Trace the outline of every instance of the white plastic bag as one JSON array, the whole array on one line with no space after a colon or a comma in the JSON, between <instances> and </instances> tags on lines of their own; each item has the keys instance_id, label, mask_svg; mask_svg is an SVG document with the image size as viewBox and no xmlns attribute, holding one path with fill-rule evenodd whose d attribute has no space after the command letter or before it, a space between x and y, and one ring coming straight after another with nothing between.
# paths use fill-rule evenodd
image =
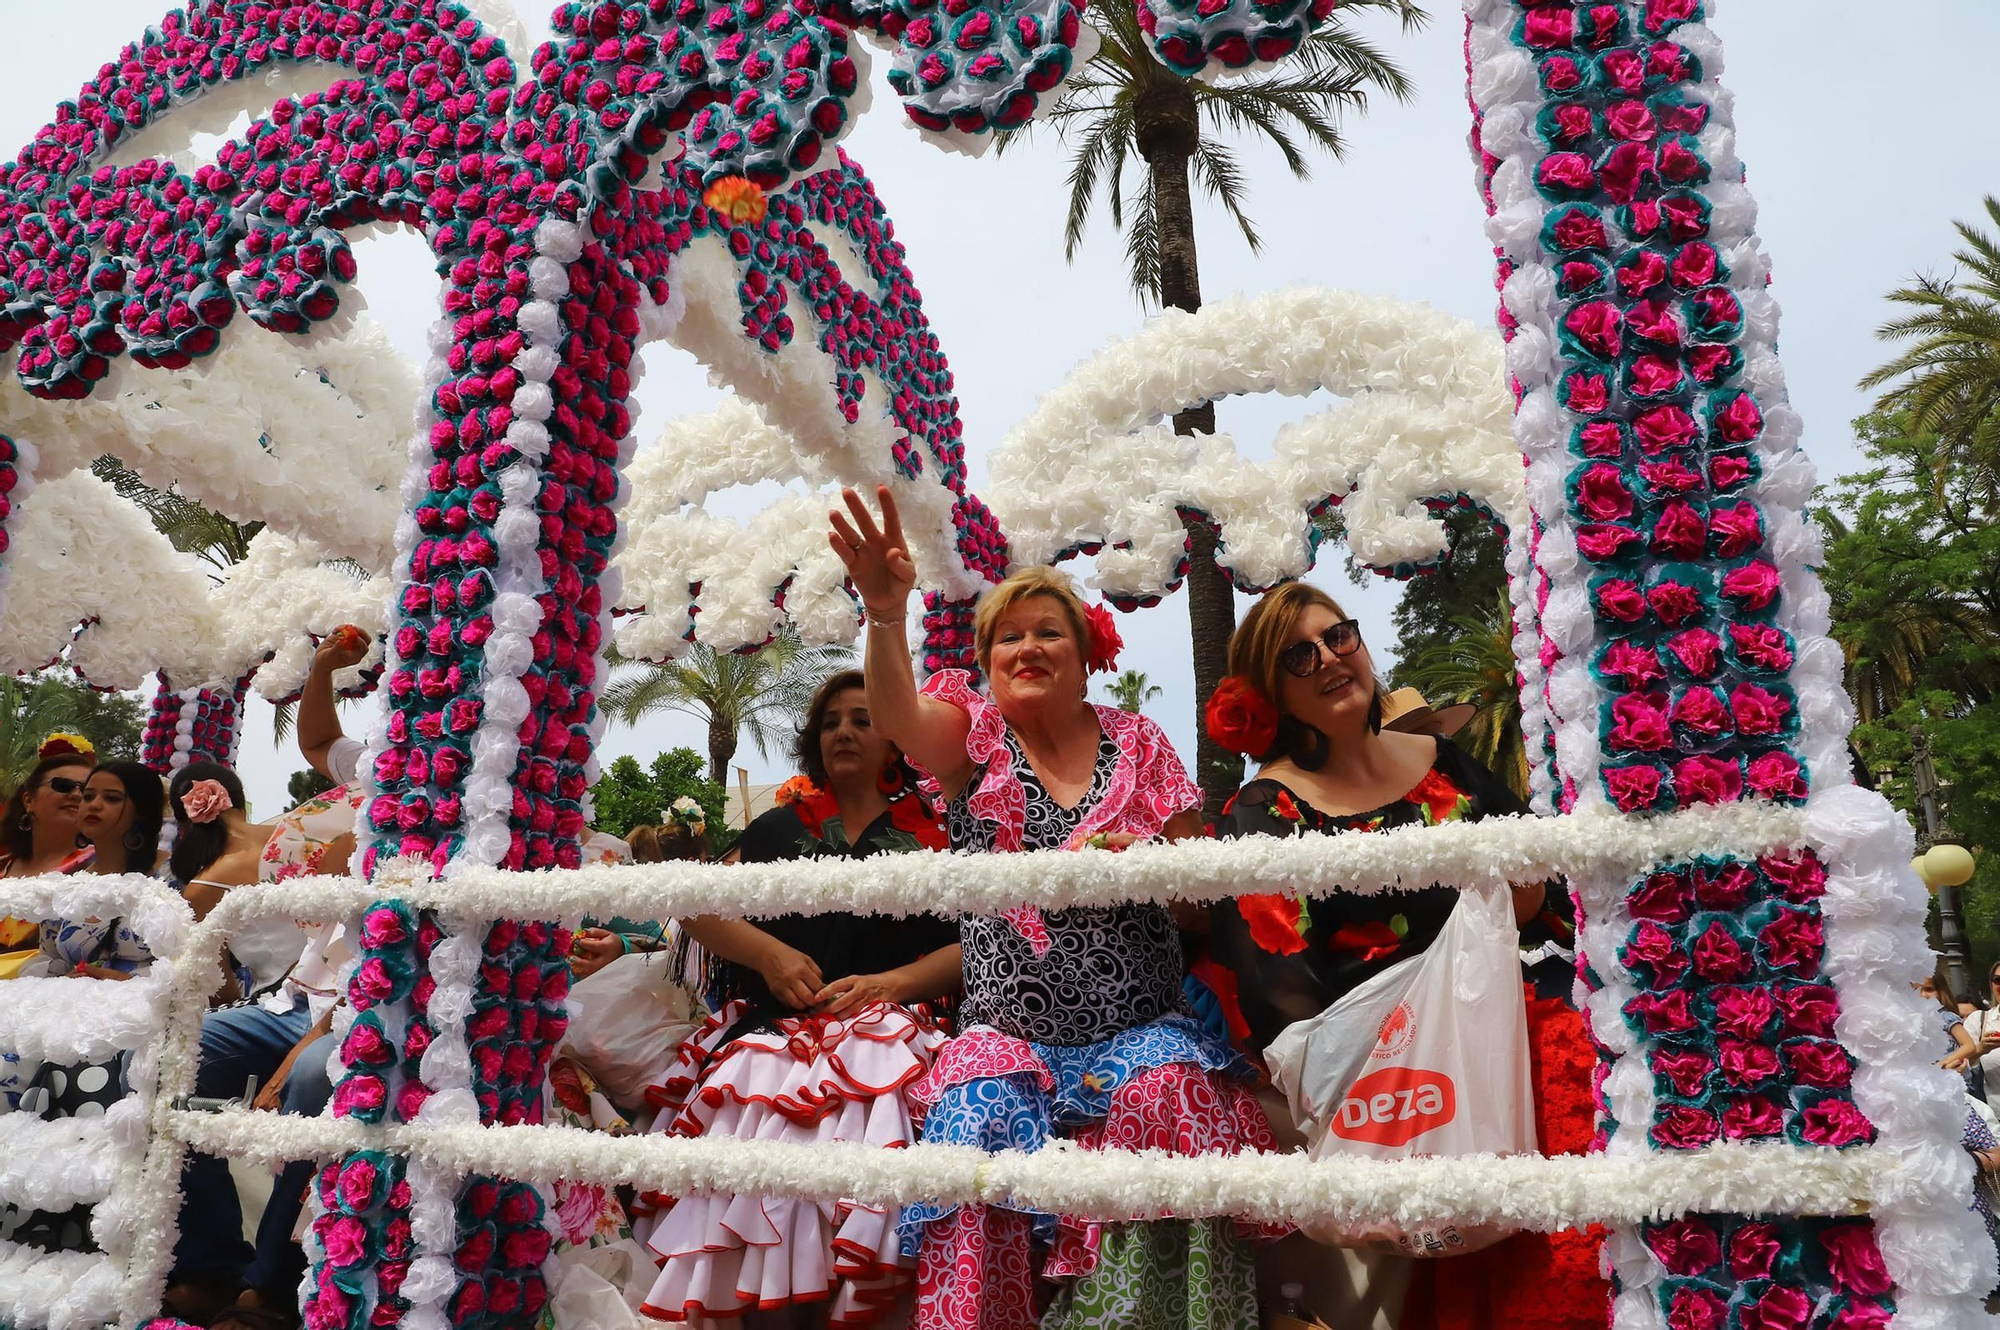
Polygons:
<instances>
[{"instance_id":1,"label":"white plastic bag","mask_svg":"<svg viewBox=\"0 0 2000 1330\"><path fill-rule=\"evenodd\" d=\"M1274 1083L1285 1093L1314 1159L1345 1153L1377 1158L1535 1153L1537 1147L1517 935L1510 899L1503 893L1464 893L1436 941L1421 955L1396 963L1358 986L1317 1016L1287 1026L1265 1052ZM1307 1227L1317 1241L1428 1256L1456 1255L1490 1245L1511 1232L1501 1227L1444 1225L1415 1231L1385 1225Z\"/></svg>"},{"instance_id":2,"label":"white plastic bag","mask_svg":"<svg viewBox=\"0 0 2000 1330\"><path fill-rule=\"evenodd\" d=\"M646 1089L665 1080L683 1041L705 1020L707 1014L697 995L677 981L665 954L632 954L619 957L571 987L568 1002L570 1023L564 1037L565 1050L589 1072L612 1103L628 1106L643 1103Z\"/></svg>"}]
</instances>

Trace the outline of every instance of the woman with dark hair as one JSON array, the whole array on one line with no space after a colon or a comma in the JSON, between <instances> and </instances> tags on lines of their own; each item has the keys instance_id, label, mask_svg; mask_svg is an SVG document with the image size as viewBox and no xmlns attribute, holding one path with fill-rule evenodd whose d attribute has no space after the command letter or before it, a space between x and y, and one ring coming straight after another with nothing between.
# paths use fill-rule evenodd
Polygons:
<instances>
[{"instance_id":1,"label":"woman with dark hair","mask_svg":"<svg viewBox=\"0 0 2000 1330\"><path fill-rule=\"evenodd\" d=\"M941 920L828 913L749 921L705 916L684 922L685 932L708 952L709 988L723 1005L682 1047L680 1065L649 1097L660 1107L653 1129L686 1136L725 1135L741 1140L854 1141L892 1148L917 1139L906 1089L929 1068L943 1037L935 1018L936 1004L960 988L958 930ZM837 1204L757 1196L652 1197L647 1201L667 1208L641 1232L663 1264L642 1309L653 1318L709 1324L713 1319L825 1302L833 1325L866 1325L891 1312L915 1270L899 1253L896 1211L849 1200ZM900 753L875 724L861 673L847 670L824 681L812 700L795 749L803 774L785 786L778 806L753 821L740 840L745 864L944 849L945 832Z\"/></svg>"},{"instance_id":2,"label":"woman with dark hair","mask_svg":"<svg viewBox=\"0 0 2000 1330\"><path fill-rule=\"evenodd\" d=\"M94 765L94 757L59 738L44 744L40 761L0 809L0 878L76 872L90 865L93 849L80 841L78 834L83 805L83 792ZM0 929L0 948L16 947L34 935L33 923L14 927L15 937Z\"/></svg>"},{"instance_id":3,"label":"woman with dark hair","mask_svg":"<svg viewBox=\"0 0 2000 1330\"><path fill-rule=\"evenodd\" d=\"M1256 776L1237 793L1216 826L1217 836L1336 834L1526 813L1522 800L1447 738L1383 728L1381 687L1357 624L1324 591L1294 582L1265 595L1238 626L1230 645L1230 672L1207 705L1207 729L1218 742L1261 763ZM1365 980L1429 948L1459 902L1456 889L1439 885L1408 893L1300 898L1249 894L1213 907L1210 945L1236 1005L1231 1024L1252 1052L1261 1054L1290 1023L1315 1018ZM1601 1327L1608 1290L1597 1274L1597 1237L1566 1232L1517 1235L1479 1253L1418 1264L1403 1311L1403 1327ZM1514 887L1513 903L1524 950L1537 949L1526 1010L1539 1145L1545 1155L1587 1151L1595 1125L1589 1077L1596 1062L1580 1017L1565 999L1573 977L1574 913L1564 893L1539 884Z\"/></svg>"},{"instance_id":4,"label":"woman with dark hair","mask_svg":"<svg viewBox=\"0 0 2000 1330\"><path fill-rule=\"evenodd\" d=\"M1972 1089L1972 1069L1979 1052L1979 1046L1963 1024L1945 964L1941 959L1932 974L1916 985L1920 995L1933 1005L1935 1018L1943 1036L1939 1046L1941 1050L1938 1065L1948 1070L1957 1071L1966 1079L1968 1091Z\"/></svg>"},{"instance_id":5,"label":"woman with dark hair","mask_svg":"<svg viewBox=\"0 0 2000 1330\"><path fill-rule=\"evenodd\" d=\"M88 870L98 874L154 872L166 796L159 775L136 762L103 763L90 773L81 796L80 832L96 852ZM150 953L121 917L41 920L39 954L20 971L27 976L74 976L125 981L151 963ZM102 1115L127 1094L120 1058L103 1062L39 1067L30 1085L34 1112L45 1121ZM64 1211L24 1210L11 1205L0 1211L0 1239L53 1251L97 1251L90 1234L92 1206L80 1205Z\"/></svg>"}]
</instances>

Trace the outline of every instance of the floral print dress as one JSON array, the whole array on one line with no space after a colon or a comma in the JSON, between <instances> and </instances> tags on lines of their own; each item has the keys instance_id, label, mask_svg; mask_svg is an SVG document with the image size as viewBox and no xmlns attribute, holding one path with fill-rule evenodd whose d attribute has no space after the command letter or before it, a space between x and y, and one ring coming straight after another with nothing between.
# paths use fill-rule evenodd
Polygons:
<instances>
[{"instance_id":1,"label":"floral print dress","mask_svg":"<svg viewBox=\"0 0 2000 1330\"><path fill-rule=\"evenodd\" d=\"M1247 1064L1189 1014L1183 994L1183 964L1178 932L1162 906L1136 904L1043 913L1032 906L961 921L966 987L959 1033L911 1093L925 1108L925 1142L1032 1151L1059 1137L1091 1148L1162 1149L1186 1155L1273 1148L1269 1125L1246 1086ZM984 1205L952 1206L930 1203L904 1209L904 1248L919 1255L917 1326L925 1330L1065 1330L1104 1326L1131 1330L1255 1330L1255 1265L1246 1238L1260 1232L1226 1220L1103 1223ZM1064 808L1048 794L994 705L959 671L941 671L923 689L967 711L974 777L946 809L953 849L993 853L1080 848L1101 832L1155 836L1174 814L1197 805L1200 797L1159 728L1142 717L1096 707L1102 735L1090 787L1074 807ZM1038 1276L1057 1285L1046 1311L1037 1315Z\"/></svg>"},{"instance_id":2,"label":"floral print dress","mask_svg":"<svg viewBox=\"0 0 2000 1330\"><path fill-rule=\"evenodd\" d=\"M939 1005L875 1003L839 1017L794 1011L775 1000L757 971L710 958L710 986L719 1008L682 1046L677 1067L647 1097L658 1109L653 1132L823 1144L855 1140L888 1149L908 1145L919 1135L909 1087L928 1070L946 1037L937 1020ZM650 1196L635 1230L661 1265L640 1310L653 1319L710 1326L748 1312L827 1303L832 1327L870 1326L892 1312L914 1277L915 1263L899 1250L896 1211L855 1201L826 1202L765 1196ZM887 811L853 836L843 825L834 796L802 780L786 784L780 806L755 819L740 841L745 864L941 850L947 841L935 811L915 790L899 788ZM758 920L762 930L813 958L825 980L896 969L959 939L954 924L929 917L895 919L834 913Z\"/></svg>"},{"instance_id":3,"label":"floral print dress","mask_svg":"<svg viewBox=\"0 0 2000 1330\"><path fill-rule=\"evenodd\" d=\"M1258 1053L1289 1023L1318 1015L1355 986L1401 960L1418 955L1437 939L1458 900L1455 889L1437 886L1413 892L1297 898L1249 894L1213 907L1210 962L1198 972L1218 990L1235 1035ZM1401 1323L1403 1330L1542 1330L1601 1330L1610 1289L1597 1273L1601 1229L1586 1232L1524 1233L1470 1255L1417 1262ZM1543 1154L1585 1153L1592 1147L1595 1113L1590 1082L1596 1059L1581 1018L1564 997L1573 971L1563 958L1574 945L1575 915L1565 891L1552 882L1542 912L1520 929L1530 989L1526 1000L1538 1144ZM1217 836L1346 834L1528 812L1516 795L1448 740L1439 738L1435 763L1407 793L1379 808L1352 815L1325 815L1279 782L1259 778L1238 791L1217 827Z\"/></svg>"}]
</instances>

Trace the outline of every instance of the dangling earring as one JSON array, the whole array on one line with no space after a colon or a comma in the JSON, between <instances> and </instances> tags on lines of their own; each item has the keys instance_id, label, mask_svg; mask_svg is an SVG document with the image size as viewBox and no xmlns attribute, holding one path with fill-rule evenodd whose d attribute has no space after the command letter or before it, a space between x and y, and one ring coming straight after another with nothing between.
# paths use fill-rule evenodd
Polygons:
<instances>
[{"instance_id":1,"label":"dangling earring","mask_svg":"<svg viewBox=\"0 0 2000 1330\"><path fill-rule=\"evenodd\" d=\"M901 768L901 760L899 756L883 768L878 775L878 790L886 796L893 797L903 791L904 779Z\"/></svg>"},{"instance_id":2,"label":"dangling earring","mask_svg":"<svg viewBox=\"0 0 2000 1330\"><path fill-rule=\"evenodd\" d=\"M34 824L33 813L25 810L17 824L18 828L23 831L31 831Z\"/></svg>"},{"instance_id":3,"label":"dangling earring","mask_svg":"<svg viewBox=\"0 0 2000 1330\"><path fill-rule=\"evenodd\" d=\"M123 843L128 852L138 853L145 848L145 837L134 828L128 831L123 839Z\"/></svg>"}]
</instances>

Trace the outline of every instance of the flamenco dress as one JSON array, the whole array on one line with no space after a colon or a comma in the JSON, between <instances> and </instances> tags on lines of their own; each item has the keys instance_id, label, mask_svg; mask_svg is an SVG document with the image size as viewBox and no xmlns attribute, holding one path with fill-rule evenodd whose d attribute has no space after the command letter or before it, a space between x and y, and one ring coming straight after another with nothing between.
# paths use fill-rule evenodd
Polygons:
<instances>
[{"instance_id":1,"label":"flamenco dress","mask_svg":"<svg viewBox=\"0 0 2000 1330\"><path fill-rule=\"evenodd\" d=\"M819 1144L861 1141L884 1148L905 1147L918 1137L908 1093L944 1042L937 1005L875 1003L837 1018L788 1010L773 997L757 972L711 958L709 988L723 1002L682 1046L676 1068L647 1097L658 1110L651 1129L686 1136ZM653 1210L634 1229L661 1263L641 1311L658 1320L704 1324L749 1312L826 1302L833 1327L871 1325L889 1313L912 1282L915 1265L898 1250L895 1210L848 1200L829 1202L752 1195L671 1197L652 1193L639 1199ZM914 790L899 791L886 812L850 839L832 795L800 781L787 784L784 803L754 820L740 841L744 864L944 849L945 835L932 807ZM927 916L900 919L835 913L757 921L761 929L814 959L824 980L893 970L959 940L953 924Z\"/></svg>"},{"instance_id":2,"label":"flamenco dress","mask_svg":"<svg viewBox=\"0 0 2000 1330\"><path fill-rule=\"evenodd\" d=\"M1436 886L1416 892L1374 896L1339 895L1301 900L1275 895L1249 895L1215 905L1209 955L1197 972L1219 992L1238 1040L1260 1051L1290 1022L1315 1016L1367 978L1426 949L1438 937L1458 899L1455 889ZM1399 1325L1407 1330L1602 1330L1610 1290L1599 1274L1600 1228L1551 1234L1521 1233L1469 1255L1415 1261ZM1573 980L1574 912L1565 892L1552 883L1543 912L1521 929L1528 984L1525 996L1537 1143L1542 1155L1583 1154L1591 1148L1596 1122L1590 1079L1597 1060L1582 1019L1567 998ZM1449 740L1439 738L1436 761L1414 788L1384 807L1353 815L1325 815L1277 781L1255 780L1240 790L1217 825L1217 836L1337 834L1529 812L1519 797Z\"/></svg>"},{"instance_id":3,"label":"flamenco dress","mask_svg":"<svg viewBox=\"0 0 2000 1330\"><path fill-rule=\"evenodd\" d=\"M1032 1152L1060 1138L1088 1149L1162 1149L1189 1156L1271 1148L1270 1126L1244 1083L1251 1069L1227 1044L1192 1017L1183 994L1183 960L1177 929L1162 906L1134 904L1043 913L1032 906L961 921L966 990L958 1033L911 1092L924 1110L924 1142ZM903 1210L904 1250L919 1257L917 1325L923 1330L1119 1327L1123 1330L1252 1329L1258 1323L1251 1239L1263 1231L1225 1219L1103 1222L996 1206L925 1203ZM967 711L974 776L946 808L952 848L992 853L1080 847L1099 832L1151 836L1200 797L1159 728L1143 717L1096 707L1101 738L1090 787L1075 807L1063 808L1044 788L997 709L958 671L941 671L923 689ZM1057 1284L1045 1311L1037 1310L1049 1290L1036 1277Z\"/></svg>"}]
</instances>

